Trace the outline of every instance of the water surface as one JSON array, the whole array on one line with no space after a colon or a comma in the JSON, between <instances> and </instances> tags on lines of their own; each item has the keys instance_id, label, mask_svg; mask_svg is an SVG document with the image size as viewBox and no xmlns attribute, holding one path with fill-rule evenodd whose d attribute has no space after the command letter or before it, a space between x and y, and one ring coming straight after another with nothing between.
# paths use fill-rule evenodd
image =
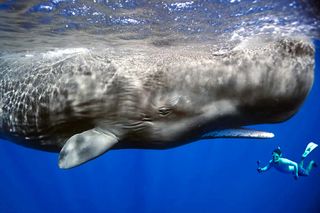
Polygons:
<instances>
[{"instance_id":1,"label":"water surface","mask_svg":"<svg viewBox=\"0 0 320 213\"><path fill-rule=\"evenodd\" d=\"M146 50L150 48L173 48L177 46L190 50L209 45L213 51L227 51L245 39L257 36L272 36L306 37L315 40L316 50L316 77L313 89L298 114L284 123L271 125L260 125L255 127L264 130L274 132L276 137L270 140L219 139L201 141L174 149L163 151L128 150L112 151L85 165L68 171L59 170L57 166L57 155L25 148L6 141L0 141L0 158L1 162L0 177L0 212L140 212L193 212L303 212L314 213L319 212L320 181L320 169L316 169L310 176L296 181L289 175L280 174L273 170L263 174L256 173L256 160L260 159L264 164L270 159L272 150L280 144L286 157L298 161L308 141L320 142L319 121L320 117L319 32L319 3L315 1L282 0L266 1L260 0L174 1L168 0L162 1L112 0L72 1L63 0L33 1L1 0L0 5L0 56L16 53L27 54L34 51L43 52L59 49L76 48L89 48L100 52L111 48L139 46ZM314 151L308 158L320 162L320 149Z\"/></svg>"}]
</instances>

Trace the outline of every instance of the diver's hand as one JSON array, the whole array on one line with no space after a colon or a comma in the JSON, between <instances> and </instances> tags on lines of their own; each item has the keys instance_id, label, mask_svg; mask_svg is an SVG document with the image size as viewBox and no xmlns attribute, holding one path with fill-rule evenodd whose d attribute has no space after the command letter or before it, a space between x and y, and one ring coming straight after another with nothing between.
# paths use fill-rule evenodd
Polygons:
<instances>
[{"instance_id":1,"label":"diver's hand","mask_svg":"<svg viewBox=\"0 0 320 213\"><path fill-rule=\"evenodd\" d=\"M262 168L260 166L260 160L257 161L258 168L257 169L258 173L261 173L262 172Z\"/></svg>"},{"instance_id":2,"label":"diver's hand","mask_svg":"<svg viewBox=\"0 0 320 213\"><path fill-rule=\"evenodd\" d=\"M256 162L259 168L260 166L260 160L256 160L258 161Z\"/></svg>"}]
</instances>

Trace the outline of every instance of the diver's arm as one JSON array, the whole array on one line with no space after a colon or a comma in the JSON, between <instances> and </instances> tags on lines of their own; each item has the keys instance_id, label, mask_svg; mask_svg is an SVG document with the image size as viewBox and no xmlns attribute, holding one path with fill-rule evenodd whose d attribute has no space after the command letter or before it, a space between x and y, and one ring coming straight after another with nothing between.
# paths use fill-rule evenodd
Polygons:
<instances>
[{"instance_id":1,"label":"diver's arm","mask_svg":"<svg viewBox=\"0 0 320 213\"><path fill-rule=\"evenodd\" d=\"M294 166L294 178L297 179L298 179L299 175L298 177L298 164L296 162L292 162L292 166Z\"/></svg>"},{"instance_id":2,"label":"diver's arm","mask_svg":"<svg viewBox=\"0 0 320 213\"><path fill-rule=\"evenodd\" d=\"M266 166L262 167L258 167L257 170L259 173L262 172L264 172L268 170L272 167L272 160L270 160L268 164Z\"/></svg>"}]
</instances>

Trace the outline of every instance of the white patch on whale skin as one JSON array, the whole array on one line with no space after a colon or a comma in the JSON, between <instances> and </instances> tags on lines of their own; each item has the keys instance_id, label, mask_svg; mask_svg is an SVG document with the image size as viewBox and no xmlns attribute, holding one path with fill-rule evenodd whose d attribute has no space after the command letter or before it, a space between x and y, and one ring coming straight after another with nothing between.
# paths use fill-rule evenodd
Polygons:
<instances>
[{"instance_id":1,"label":"white patch on whale skin","mask_svg":"<svg viewBox=\"0 0 320 213\"><path fill-rule=\"evenodd\" d=\"M50 58L56 57L60 57L64 55L69 55L67 56L74 54L81 54L89 52L89 50L85 48L70 48L66 49L59 49L51 51L49 51L45 53L44 53L41 55L45 58L49 57Z\"/></svg>"}]
</instances>

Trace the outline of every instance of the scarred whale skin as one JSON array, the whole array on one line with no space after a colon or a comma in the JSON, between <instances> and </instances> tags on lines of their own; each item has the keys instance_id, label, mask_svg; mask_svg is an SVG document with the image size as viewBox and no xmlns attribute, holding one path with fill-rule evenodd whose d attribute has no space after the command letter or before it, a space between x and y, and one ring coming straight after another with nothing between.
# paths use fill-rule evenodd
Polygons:
<instances>
[{"instance_id":1,"label":"scarred whale skin","mask_svg":"<svg viewBox=\"0 0 320 213\"><path fill-rule=\"evenodd\" d=\"M301 39L279 38L275 39L255 39L241 44L229 51L217 52L212 48L206 46L200 47L170 46L132 45L106 48L102 50L79 48L60 49L48 51L32 51L1 55L0 60L0 133L1 137L22 145L43 150L60 152L59 163L60 168L70 168L81 164L102 154L112 148L143 148L160 149L173 147L197 140L204 136L209 138L220 137L273 137L266 133L253 131L248 134L242 131L234 134L224 129L232 129L254 124L281 122L291 117L298 109L307 95L313 83L314 61L314 49L311 42ZM220 129L223 134L216 134Z\"/></svg>"}]
</instances>

